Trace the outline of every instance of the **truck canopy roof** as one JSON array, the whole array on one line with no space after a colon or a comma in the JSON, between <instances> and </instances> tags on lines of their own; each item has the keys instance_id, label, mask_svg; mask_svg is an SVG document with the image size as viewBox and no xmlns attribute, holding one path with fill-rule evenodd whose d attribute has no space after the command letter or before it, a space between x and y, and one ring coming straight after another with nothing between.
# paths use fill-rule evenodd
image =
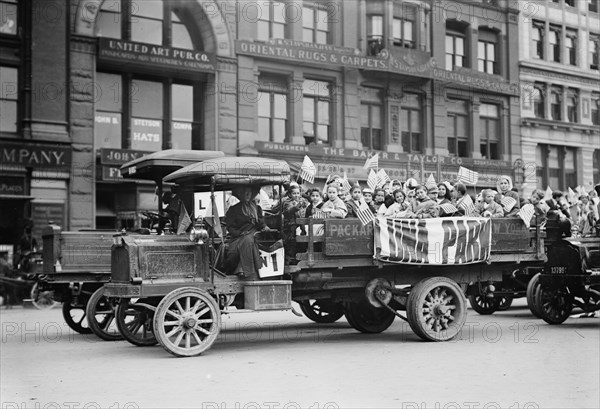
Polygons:
<instances>
[{"instance_id":1,"label":"truck canopy roof","mask_svg":"<svg viewBox=\"0 0 600 409\"><path fill-rule=\"evenodd\" d=\"M151 153L121 165L120 172L123 177L128 179L149 180L159 181L165 176L177 170L189 165L211 159L225 156L224 152L220 151L192 150L170 149Z\"/></svg>"},{"instance_id":2,"label":"truck canopy roof","mask_svg":"<svg viewBox=\"0 0 600 409\"><path fill-rule=\"evenodd\" d=\"M210 159L178 170L162 179L166 182L208 188L213 180L216 188L226 190L241 185L253 185L258 186L265 185L290 183L290 169L287 162L274 159L259 157L229 157Z\"/></svg>"}]
</instances>

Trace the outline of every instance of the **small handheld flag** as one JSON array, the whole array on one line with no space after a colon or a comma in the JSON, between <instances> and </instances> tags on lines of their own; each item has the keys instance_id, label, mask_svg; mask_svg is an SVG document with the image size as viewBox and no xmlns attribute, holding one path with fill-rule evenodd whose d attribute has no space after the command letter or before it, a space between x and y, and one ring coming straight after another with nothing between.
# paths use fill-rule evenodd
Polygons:
<instances>
[{"instance_id":1,"label":"small handheld flag","mask_svg":"<svg viewBox=\"0 0 600 409\"><path fill-rule=\"evenodd\" d=\"M505 197L501 199L501 204L503 208L506 213L510 212L514 207L516 205L516 201L514 198L510 197Z\"/></svg>"},{"instance_id":2,"label":"small handheld flag","mask_svg":"<svg viewBox=\"0 0 600 409\"><path fill-rule=\"evenodd\" d=\"M373 191L377 188L379 179L376 172L371 169L367 180L367 184Z\"/></svg>"},{"instance_id":3,"label":"small handheld flag","mask_svg":"<svg viewBox=\"0 0 600 409\"><path fill-rule=\"evenodd\" d=\"M183 203L184 202L180 202L179 217L179 221L176 234L177 233L179 235L185 233L185 232L192 223L191 219Z\"/></svg>"},{"instance_id":4,"label":"small handheld flag","mask_svg":"<svg viewBox=\"0 0 600 409\"><path fill-rule=\"evenodd\" d=\"M347 178L347 172L345 171L344 172L342 181L341 179L342 186L346 191L350 191L351 190L351 186Z\"/></svg>"},{"instance_id":5,"label":"small handheld flag","mask_svg":"<svg viewBox=\"0 0 600 409\"><path fill-rule=\"evenodd\" d=\"M528 228L529 226L532 218L535 213L534 207L532 204L528 203L529 204L526 204L521 208L519 212L519 216L523 221Z\"/></svg>"},{"instance_id":6,"label":"small handheld flag","mask_svg":"<svg viewBox=\"0 0 600 409\"><path fill-rule=\"evenodd\" d=\"M379 154L377 153L371 157L367 159L363 167L363 168L368 170L371 169L378 169L379 165L378 164Z\"/></svg>"},{"instance_id":7,"label":"small handheld flag","mask_svg":"<svg viewBox=\"0 0 600 409\"><path fill-rule=\"evenodd\" d=\"M444 203L439 206L447 215L451 215L457 212L458 210L453 204L449 203Z\"/></svg>"},{"instance_id":8,"label":"small handheld flag","mask_svg":"<svg viewBox=\"0 0 600 409\"><path fill-rule=\"evenodd\" d=\"M370 209L364 200L364 199L361 198L359 206L357 212L357 216L363 225L365 225L375 220L375 217Z\"/></svg>"},{"instance_id":9,"label":"small handheld flag","mask_svg":"<svg viewBox=\"0 0 600 409\"><path fill-rule=\"evenodd\" d=\"M466 168L461 166L458 171L458 182L468 184L473 184L473 185L477 184L479 174L475 171L472 171Z\"/></svg>"},{"instance_id":10,"label":"small handheld flag","mask_svg":"<svg viewBox=\"0 0 600 409\"><path fill-rule=\"evenodd\" d=\"M391 181L391 180L383 168L377 172L378 181L378 185L381 186L382 186Z\"/></svg>"},{"instance_id":11,"label":"small handheld flag","mask_svg":"<svg viewBox=\"0 0 600 409\"><path fill-rule=\"evenodd\" d=\"M437 187L433 174L430 174L425 184L425 186L428 190Z\"/></svg>"},{"instance_id":12,"label":"small handheld flag","mask_svg":"<svg viewBox=\"0 0 600 409\"><path fill-rule=\"evenodd\" d=\"M314 179L316 174L316 167L310 158L306 155L305 155L300 171L299 176L306 181L310 183L314 183Z\"/></svg>"}]
</instances>

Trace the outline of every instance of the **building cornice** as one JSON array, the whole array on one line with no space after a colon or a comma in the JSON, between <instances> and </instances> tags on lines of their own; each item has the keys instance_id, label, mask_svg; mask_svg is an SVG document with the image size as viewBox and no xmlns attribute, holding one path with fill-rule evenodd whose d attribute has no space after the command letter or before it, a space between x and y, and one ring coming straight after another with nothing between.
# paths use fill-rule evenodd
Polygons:
<instances>
[{"instance_id":1,"label":"building cornice","mask_svg":"<svg viewBox=\"0 0 600 409\"><path fill-rule=\"evenodd\" d=\"M544 78L573 82L572 81L598 86L598 73L591 72L587 73L579 69L574 69L564 66L558 67L527 61L520 61L520 75L526 74L543 77Z\"/></svg>"},{"instance_id":2,"label":"building cornice","mask_svg":"<svg viewBox=\"0 0 600 409\"><path fill-rule=\"evenodd\" d=\"M598 126L596 125L587 125L576 123L557 121L539 118L522 118L521 122L522 126L527 127L531 127L535 128L537 127L549 129L558 129L567 131L572 132L579 132L583 134L594 134L599 135Z\"/></svg>"}]
</instances>

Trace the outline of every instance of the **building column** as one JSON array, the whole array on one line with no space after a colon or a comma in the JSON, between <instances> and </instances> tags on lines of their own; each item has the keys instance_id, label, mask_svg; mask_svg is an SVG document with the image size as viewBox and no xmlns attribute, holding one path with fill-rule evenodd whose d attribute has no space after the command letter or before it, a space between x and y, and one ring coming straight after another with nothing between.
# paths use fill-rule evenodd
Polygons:
<instances>
[{"instance_id":1,"label":"building column","mask_svg":"<svg viewBox=\"0 0 600 409\"><path fill-rule=\"evenodd\" d=\"M290 112L291 132L290 143L294 144L305 145L306 141L303 134L303 103L302 105L303 84L304 80L303 73L294 70L291 80L291 86L293 94L292 97L292 102Z\"/></svg>"},{"instance_id":2,"label":"building column","mask_svg":"<svg viewBox=\"0 0 600 409\"><path fill-rule=\"evenodd\" d=\"M480 101L478 97L473 97L470 104L470 116L471 136L472 134L470 150L471 148L471 157L476 159L482 157L480 149L481 140L480 119L479 113Z\"/></svg>"},{"instance_id":3,"label":"building column","mask_svg":"<svg viewBox=\"0 0 600 409\"><path fill-rule=\"evenodd\" d=\"M386 150L389 152L403 152L401 129L401 107L402 91L398 90L388 89L385 98L385 109L387 120L385 125L387 138L386 139Z\"/></svg>"}]
</instances>

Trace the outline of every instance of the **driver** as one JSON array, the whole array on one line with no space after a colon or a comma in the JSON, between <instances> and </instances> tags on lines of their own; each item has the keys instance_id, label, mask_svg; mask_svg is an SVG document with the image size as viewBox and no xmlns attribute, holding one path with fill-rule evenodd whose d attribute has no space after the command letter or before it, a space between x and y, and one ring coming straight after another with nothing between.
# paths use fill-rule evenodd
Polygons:
<instances>
[{"instance_id":1,"label":"driver","mask_svg":"<svg viewBox=\"0 0 600 409\"><path fill-rule=\"evenodd\" d=\"M258 271L262 265L259 250L254 238L254 234L260 231L270 231L264 221L262 209L255 203L254 199L259 192L259 187L241 186L233 190L234 196L238 198L240 202L230 207L225 215L225 220L230 239L227 258L225 262L226 271L236 271L238 265L241 271L237 272L238 276L254 278L258 277Z\"/></svg>"}]
</instances>

